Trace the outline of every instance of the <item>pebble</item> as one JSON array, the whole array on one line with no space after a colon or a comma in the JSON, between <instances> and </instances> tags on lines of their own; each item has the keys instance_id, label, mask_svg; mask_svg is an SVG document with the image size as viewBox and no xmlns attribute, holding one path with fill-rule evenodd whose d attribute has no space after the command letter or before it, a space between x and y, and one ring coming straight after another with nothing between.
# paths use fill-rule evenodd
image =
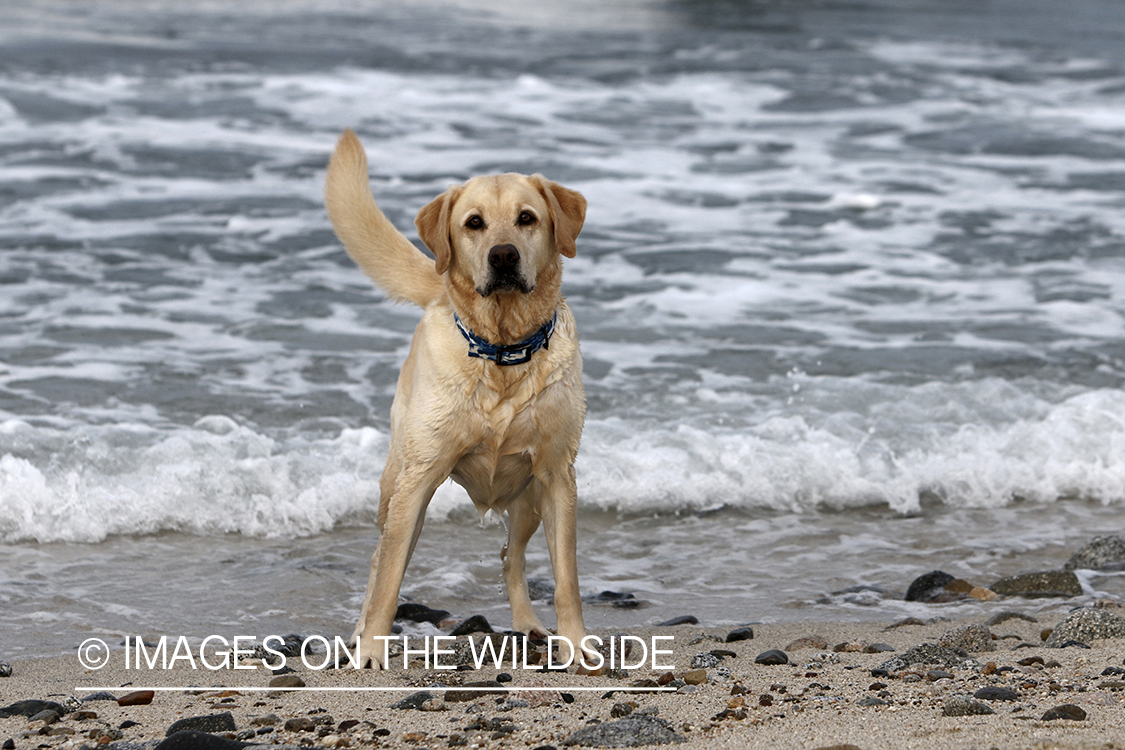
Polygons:
<instances>
[{"instance_id":1,"label":"pebble","mask_svg":"<svg viewBox=\"0 0 1125 750\"><path fill-rule=\"evenodd\" d=\"M171 734L165 739L155 746L154 750L239 750L246 747L246 743L228 739L209 733L201 731L185 730Z\"/></svg>"},{"instance_id":2,"label":"pebble","mask_svg":"<svg viewBox=\"0 0 1125 750\"><path fill-rule=\"evenodd\" d=\"M707 680L707 674L705 669L696 669L686 672L683 676L683 681L689 685L694 685L705 684Z\"/></svg>"},{"instance_id":3,"label":"pebble","mask_svg":"<svg viewBox=\"0 0 1125 750\"><path fill-rule=\"evenodd\" d=\"M1048 710L1043 715L1041 720L1048 721L1062 719L1081 721L1086 719L1087 715L1086 711L1078 706L1071 704L1064 704Z\"/></svg>"},{"instance_id":4,"label":"pebble","mask_svg":"<svg viewBox=\"0 0 1125 750\"><path fill-rule=\"evenodd\" d=\"M450 612L443 610L432 609L424 605L411 602L405 602L399 605L394 619L399 620L405 620L418 623L427 622L435 625L450 615Z\"/></svg>"},{"instance_id":5,"label":"pebble","mask_svg":"<svg viewBox=\"0 0 1125 750\"><path fill-rule=\"evenodd\" d=\"M467 702L476 700L483 697L492 697L497 698L506 696L507 690L482 691L449 689L445 693L444 698L446 702ZM501 683L490 680L467 682L461 687L471 688L475 687L490 688L502 688Z\"/></svg>"},{"instance_id":6,"label":"pebble","mask_svg":"<svg viewBox=\"0 0 1125 750\"><path fill-rule=\"evenodd\" d=\"M584 727L566 738L562 744L566 746L577 745L595 747L632 747L646 745L660 745L683 742L687 739L673 730L669 722L653 716L637 716Z\"/></svg>"},{"instance_id":7,"label":"pebble","mask_svg":"<svg viewBox=\"0 0 1125 750\"><path fill-rule=\"evenodd\" d=\"M0 678L6 678L11 676L13 672L13 668L9 663L5 662L0 662Z\"/></svg>"},{"instance_id":8,"label":"pebble","mask_svg":"<svg viewBox=\"0 0 1125 750\"><path fill-rule=\"evenodd\" d=\"M1045 642L1046 647L1058 648L1070 641L1088 642L1092 640L1112 638L1125 638L1125 619L1104 609L1082 608L1073 611L1058 624Z\"/></svg>"},{"instance_id":9,"label":"pebble","mask_svg":"<svg viewBox=\"0 0 1125 750\"><path fill-rule=\"evenodd\" d=\"M390 705L390 709L405 710L421 710L424 703L434 699L434 695L427 691L420 691L411 694L400 700Z\"/></svg>"},{"instance_id":10,"label":"pebble","mask_svg":"<svg viewBox=\"0 0 1125 750\"><path fill-rule=\"evenodd\" d=\"M915 579L910 585L904 597L905 601L912 601L929 602L936 598L943 592L946 585L954 580L954 576L938 570L934 570Z\"/></svg>"},{"instance_id":11,"label":"pebble","mask_svg":"<svg viewBox=\"0 0 1125 750\"><path fill-rule=\"evenodd\" d=\"M765 665L781 665L789 663L788 657L782 650L772 649L759 654L755 659L755 663Z\"/></svg>"},{"instance_id":12,"label":"pebble","mask_svg":"<svg viewBox=\"0 0 1125 750\"><path fill-rule=\"evenodd\" d=\"M1125 538L1118 536L1100 536L1093 539L1071 557L1063 566L1064 570L1088 569L1109 572L1125 570Z\"/></svg>"},{"instance_id":13,"label":"pebble","mask_svg":"<svg viewBox=\"0 0 1125 750\"><path fill-rule=\"evenodd\" d=\"M684 615L682 616L678 616L657 624L657 627L667 627L688 624L698 624L699 622L698 618L693 615Z\"/></svg>"},{"instance_id":14,"label":"pebble","mask_svg":"<svg viewBox=\"0 0 1125 750\"><path fill-rule=\"evenodd\" d=\"M29 722L41 721L46 725L52 724L58 721L60 716L59 712L49 709L38 712L30 717L29 718Z\"/></svg>"},{"instance_id":15,"label":"pebble","mask_svg":"<svg viewBox=\"0 0 1125 750\"><path fill-rule=\"evenodd\" d=\"M237 730L231 712L224 712L217 714L184 718L173 723L166 731L166 736L170 736L178 732L189 731L213 733L220 732L232 732Z\"/></svg>"},{"instance_id":16,"label":"pebble","mask_svg":"<svg viewBox=\"0 0 1125 750\"><path fill-rule=\"evenodd\" d=\"M943 707L943 716L958 716L981 715L991 714L995 713L991 708L964 695L952 695L945 699Z\"/></svg>"},{"instance_id":17,"label":"pebble","mask_svg":"<svg viewBox=\"0 0 1125 750\"><path fill-rule=\"evenodd\" d=\"M463 636L475 633L492 633L494 631L487 619L482 615L473 615L460 623L457 627L453 629L450 635L455 636Z\"/></svg>"},{"instance_id":18,"label":"pebble","mask_svg":"<svg viewBox=\"0 0 1125 750\"><path fill-rule=\"evenodd\" d=\"M1021 696L1016 692L1010 689L998 686L985 686L976 691L973 695L973 697L980 700L999 701L1015 701L1019 700Z\"/></svg>"},{"instance_id":19,"label":"pebble","mask_svg":"<svg viewBox=\"0 0 1125 750\"><path fill-rule=\"evenodd\" d=\"M875 706L879 706L890 705L887 701L881 699L874 696L869 696L857 702L857 705L866 707Z\"/></svg>"},{"instance_id":20,"label":"pebble","mask_svg":"<svg viewBox=\"0 0 1125 750\"><path fill-rule=\"evenodd\" d=\"M149 689L144 691L135 691L126 694L117 699L118 705L123 707L127 706L144 705L148 705L152 703L155 693Z\"/></svg>"},{"instance_id":21,"label":"pebble","mask_svg":"<svg viewBox=\"0 0 1125 750\"><path fill-rule=\"evenodd\" d=\"M888 672L900 671L913 664L921 664L949 668L970 668L978 665L976 661L965 657L952 650L931 643L923 643L906 651L901 654L886 661L879 665L878 669Z\"/></svg>"},{"instance_id":22,"label":"pebble","mask_svg":"<svg viewBox=\"0 0 1125 750\"><path fill-rule=\"evenodd\" d=\"M286 720L283 729L290 732L298 732L313 731L317 725L313 720L307 717L297 717Z\"/></svg>"},{"instance_id":23,"label":"pebble","mask_svg":"<svg viewBox=\"0 0 1125 750\"><path fill-rule=\"evenodd\" d=\"M56 711L60 716L68 712L66 708L60 704L52 701L34 700L19 701L8 706L0 709L0 718L5 718L13 716L21 716L30 717L43 711L48 710Z\"/></svg>"},{"instance_id":24,"label":"pebble","mask_svg":"<svg viewBox=\"0 0 1125 750\"><path fill-rule=\"evenodd\" d=\"M883 631L885 632L905 626L923 626L927 624L925 621L915 617L907 617L892 624L884 628Z\"/></svg>"},{"instance_id":25,"label":"pebble","mask_svg":"<svg viewBox=\"0 0 1125 750\"><path fill-rule=\"evenodd\" d=\"M1035 617L1013 610L1004 610L995 614L987 620L985 624L990 627L993 627L1009 620L1018 619L1036 624L1038 621Z\"/></svg>"},{"instance_id":26,"label":"pebble","mask_svg":"<svg viewBox=\"0 0 1125 750\"><path fill-rule=\"evenodd\" d=\"M991 651L995 649L991 632L987 626L982 624L971 624L947 631L938 639L938 645L944 648L961 650L972 653Z\"/></svg>"},{"instance_id":27,"label":"pebble","mask_svg":"<svg viewBox=\"0 0 1125 750\"><path fill-rule=\"evenodd\" d=\"M754 638L753 628L748 626L744 626L731 631L726 635L725 642L728 643L749 640Z\"/></svg>"},{"instance_id":28,"label":"pebble","mask_svg":"<svg viewBox=\"0 0 1125 750\"><path fill-rule=\"evenodd\" d=\"M1081 585L1076 575L1071 571L1048 571L1025 574L1001 579L990 586L991 590L1003 596L1019 596L1027 598L1080 596L1083 592Z\"/></svg>"},{"instance_id":29,"label":"pebble","mask_svg":"<svg viewBox=\"0 0 1125 750\"><path fill-rule=\"evenodd\" d=\"M267 687L276 688L296 688L305 687L306 683L296 674L282 674L271 678Z\"/></svg>"},{"instance_id":30,"label":"pebble","mask_svg":"<svg viewBox=\"0 0 1125 750\"><path fill-rule=\"evenodd\" d=\"M692 669L706 669L715 667L719 665L721 660L718 656L708 652L694 654L692 658L690 665Z\"/></svg>"},{"instance_id":31,"label":"pebble","mask_svg":"<svg viewBox=\"0 0 1125 750\"><path fill-rule=\"evenodd\" d=\"M805 636L792 641L784 647L784 652L808 649L824 650L828 647L828 643L826 639L820 636L812 635L814 636Z\"/></svg>"},{"instance_id":32,"label":"pebble","mask_svg":"<svg viewBox=\"0 0 1125 750\"><path fill-rule=\"evenodd\" d=\"M280 723L280 718L273 713L253 718L250 722L251 726L274 726Z\"/></svg>"},{"instance_id":33,"label":"pebble","mask_svg":"<svg viewBox=\"0 0 1125 750\"><path fill-rule=\"evenodd\" d=\"M636 706L632 703L618 702L613 705L610 710L610 714L611 718L624 718L633 712Z\"/></svg>"},{"instance_id":34,"label":"pebble","mask_svg":"<svg viewBox=\"0 0 1125 750\"><path fill-rule=\"evenodd\" d=\"M115 702L119 699L111 693L103 691L92 693L82 698L82 702L103 701L113 701Z\"/></svg>"},{"instance_id":35,"label":"pebble","mask_svg":"<svg viewBox=\"0 0 1125 750\"><path fill-rule=\"evenodd\" d=\"M635 598L634 594L630 593L607 591L603 591L596 595L581 598L583 602L595 605L607 605L617 608L633 609L640 606L643 602Z\"/></svg>"}]
</instances>

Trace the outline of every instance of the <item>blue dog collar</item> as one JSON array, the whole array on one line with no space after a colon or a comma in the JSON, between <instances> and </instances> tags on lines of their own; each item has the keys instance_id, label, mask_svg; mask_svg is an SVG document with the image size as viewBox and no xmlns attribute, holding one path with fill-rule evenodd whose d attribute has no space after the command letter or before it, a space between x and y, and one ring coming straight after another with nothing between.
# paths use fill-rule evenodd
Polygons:
<instances>
[{"instance_id":1,"label":"blue dog collar","mask_svg":"<svg viewBox=\"0 0 1125 750\"><path fill-rule=\"evenodd\" d=\"M550 320L528 338L512 345L495 345L478 336L467 328L455 312L454 317L457 327L469 344L468 356L494 361L500 366L518 365L528 362L536 351L549 348L549 342L554 330L557 319L557 311Z\"/></svg>"}]
</instances>

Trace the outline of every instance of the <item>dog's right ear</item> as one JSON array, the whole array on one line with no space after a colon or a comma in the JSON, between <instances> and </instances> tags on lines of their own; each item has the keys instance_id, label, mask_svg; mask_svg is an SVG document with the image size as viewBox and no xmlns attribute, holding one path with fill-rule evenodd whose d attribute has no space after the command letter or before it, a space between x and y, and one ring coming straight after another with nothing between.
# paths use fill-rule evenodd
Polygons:
<instances>
[{"instance_id":1,"label":"dog's right ear","mask_svg":"<svg viewBox=\"0 0 1125 750\"><path fill-rule=\"evenodd\" d=\"M452 247L449 226L451 208L460 192L460 187L451 187L420 210L415 219L415 225L422 240L434 255L436 270L439 276L447 272L452 256Z\"/></svg>"}]
</instances>

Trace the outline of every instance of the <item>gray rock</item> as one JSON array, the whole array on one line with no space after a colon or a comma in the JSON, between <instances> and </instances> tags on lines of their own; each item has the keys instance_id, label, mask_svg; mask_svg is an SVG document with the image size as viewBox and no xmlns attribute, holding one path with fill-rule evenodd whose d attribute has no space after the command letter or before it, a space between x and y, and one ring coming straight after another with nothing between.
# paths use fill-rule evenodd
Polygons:
<instances>
[{"instance_id":1,"label":"gray rock","mask_svg":"<svg viewBox=\"0 0 1125 750\"><path fill-rule=\"evenodd\" d=\"M60 717L60 713L54 710L48 709L39 712L29 717L29 721L42 721L49 725L58 722Z\"/></svg>"},{"instance_id":2,"label":"gray rock","mask_svg":"<svg viewBox=\"0 0 1125 750\"><path fill-rule=\"evenodd\" d=\"M698 624L698 618L693 615L681 615L659 623L655 626L660 627L667 627L688 624Z\"/></svg>"},{"instance_id":3,"label":"gray rock","mask_svg":"<svg viewBox=\"0 0 1125 750\"><path fill-rule=\"evenodd\" d=\"M166 731L166 736L170 737L178 732L185 732L190 731L207 733L230 732L236 731L236 726L231 711L205 716L188 717L174 722Z\"/></svg>"},{"instance_id":4,"label":"gray rock","mask_svg":"<svg viewBox=\"0 0 1125 750\"><path fill-rule=\"evenodd\" d=\"M561 743L565 746L604 747L633 747L647 745L659 745L685 742L686 738L673 731L670 723L657 717L649 716L637 716L585 727L572 734Z\"/></svg>"},{"instance_id":5,"label":"gray rock","mask_svg":"<svg viewBox=\"0 0 1125 750\"><path fill-rule=\"evenodd\" d=\"M1079 721L1086 719L1087 715L1086 711L1080 707L1073 704L1064 704L1046 711L1041 718L1045 721L1049 721L1059 719L1063 719Z\"/></svg>"},{"instance_id":6,"label":"gray rock","mask_svg":"<svg viewBox=\"0 0 1125 750\"><path fill-rule=\"evenodd\" d=\"M1118 536L1100 536L1093 539L1075 554L1064 564L1063 569L1069 571L1079 569L1088 569L1108 572L1125 570L1125 538Z\"/></svg>"},{"instance_id":7,"label":"gray rock","mask_svg":"<svg viewBox=\"0 0 1125 750\"><path fill-rule=\"evenodd\" d=\"M944 701L943 710L943 716L962 716L994 714L993 709L964 695L951 695Z\"/></svg>"},{"instance_id":8,"label":"gray rock","mask_svg":"<svg viewBox=\"0 0 1125 750\"><path fill-rule=\"evenodd\" d=\"M1015 701L1019 700L1021 696L1016 691L1006 688L998 686L985 686L976 691L972 696L978 700L1001 701Z\"/></svg>"},{"instance_id":9,"label":"gray rock","mask_svg":"<svg viewBox=\"0 0 1125 750\"><path fill-rule=\"evenodd\" d=\"M104 691L98 691L90 694L81 699L83 702L104 701L110 701L117 702L117 697L111 693Z\"/></svg>"},{"instance_id":10,"label":"gray rock","mask_svg":"<svg viewBox=\"0 0 1125 750\"><path fill-rule=\"evenodd\" d=\"M721 660L718 656L708 652L694 654L690 663L691 669L708 669L713 668L719 665Z\"/></svg>"},{"instance_id":11,"label":"gray rock","mask_svg":"<svg viewBox=\"0 0 1125 750\"><path fill-rule=\"evenodd\" d=\"M930 601L943 593L945 585L954 580L953 576L941 571L935 570L916 578L910 585L904 597L906 601L918 601L925 602Z\"/></svg>"},{"instance_id":12,"label":"gray rock","mask_svg":"<svg viewBox=\"0 0 1125 750\"><path fill-rule=\"evenodd\" d=\"M201 731L184 730L172 734L155 746L155 750L239 750L246 747L246 743L227 739ZM120 743L114 743L115 747Z\"/></svg>"},{"instance_id":13,"label":"gray rock","mask_svg":"<svg viewBox=\"0 0 1125 750\"><path fill-rule=\"evenodd\" d=\"M1035 617L1019 612L1012 610L1004 610L995 614L987 620L985 624L990 627L995 626L1012 619L1018 619L1036 624L1038 621Z\"/></svg>"},{"instance_id":14,"label":"gray rock","mask_svg":"<svg viewBox=\"0 0 1125 750\"><path fill-rule=\"evenodd\" d=\"M14 716L21 716L30 717L43 711L49 710L54 711L61 716L68 712L63 705L56 702L39 700L26 700L19 701L8 706L0 709L0 718L6 718Z\"/></svg>"},{"instance_id":15,"label":"gray rock","mask_svg":"<svg viewBox=\"0 0 1125 750\"><path fill-rule=\"evenodd\" d=\"M754 635L752 627L748 626L743 626L728 633L725 639L726 643L736 642L753 639Z\"/></svg>"},{"instance_id":16,"label":"gray rock","mask_svg":"<svg viewBox=\"0 0 1125 750\"><path fill-rule=\"evenodd\" d=\"M947 631L938 639L938 646L949 649L959 649L972 653L991 651L996 650L991 632L987 626L982 624L970 624Z\"/></svg>"},{"instance_id":17,"label":"gray rock","mask_svg":"<svg viewBox=\"0 0 1125 750\"><path fill-rule=\"evenodd\" d=\"M400 710L421 710L424 703L434 699L434 695L427 691L420 691L411 694L400 700L392 704L389 708Z\"/></svg>"},{"instance_id":18,"label":"gray rock","mask_svg":"<svg viewBox=\"0 0 1125 750\"><path fill-rule=\"evenodd\" d=\"M0 662L0 678L6 678L11 676L13 671L12 667L9 663L5 662Z\"/></svg>"},{"instance_id":19,"label":"gray rock","mask_svg":"<svg viewBox=\"0 0 1125 750\"><path fill-rule=\"evenodd\" d=\"M759 654L755 659L755 663L765 665L781 665L789 663L787 655L782 650L772 649Z\"/></svg>"},{"instance_id":20,"label":"gray rock","mask_svg":"<svg viewBox=\"0 0 1125 750\"><path fill-rule=\"evenodd\" d=\"M460 636L469 635L475 633L490 633L494 632L491 626L487 620L483 615L473 615L460 623L451 633L452 636Z\"/></svg>"},{"instance_id":21,"label":"gray rock","mask_svg":"<svg viewBox=\"0 0 1125 750\"><path fill-rule=\"evenodd\" d=\"M906 651L901 654L882 663L878 668L890 672L903 670L912 664L922 664L949 668L970 669L979 666L979 662L950 649L929 643L923 643Z\"/></svg>"},{"instance_id":22,"label":"gray rock","mask_svg":"<svg viewBox=\"0 0 1125 750\"><path fill-rule=\"evenodd\" d=\"M887 701L881 699L874 696L869 696L857 702L857 705L867 707L889 705Z\"/></svg>"},{"instance_id":23,"label":"gray rock","mask_svg":"<svg viewBox=\"0 0 1125 750\"><path fill-rule=\"evenodd\" d=\"M1073 611L1058 624L1045 642L1046 647L1057 648L1069 641L1079 641L1088 644L1092 639L1125 638L1125 619L1104 609L1082 608Z\"/></svg>"},{"instance_id":24,"label":"gray rock","mask_svg":"<svg viewBox=\"0 0 1125 750\"><path fill-rule=\"evenodd\" d=\"M1025 574L1001 579L989 587L993 592L1002 596L1019 596L1027 598L1056 597L1068 597L1081 595L1083 592L1077 576L1071 571L1048 571Z\"/></svg>"}]
</instances>

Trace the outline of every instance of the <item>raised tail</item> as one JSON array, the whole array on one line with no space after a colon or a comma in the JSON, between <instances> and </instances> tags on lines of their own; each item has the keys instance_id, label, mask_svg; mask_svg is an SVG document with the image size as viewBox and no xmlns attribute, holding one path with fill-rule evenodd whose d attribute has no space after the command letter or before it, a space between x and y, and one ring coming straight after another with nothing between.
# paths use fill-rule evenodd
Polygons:
<instances>
[{"instance_id":1,"label":"raised tail","mask_svg":"<svg viewBox=\"0 0 1125 750\"><path fill-rule=\"evenodd\" d=\"M435 267L434 261L419 250L390 222L378 207L371 193L366 156L361 143L349 128L341 136L328 167L325 194L327 212L336 234L350 256L371 279L393 299L408 301L424 308L442 295L444 287Z\"/></svg>"}]
</instances>

